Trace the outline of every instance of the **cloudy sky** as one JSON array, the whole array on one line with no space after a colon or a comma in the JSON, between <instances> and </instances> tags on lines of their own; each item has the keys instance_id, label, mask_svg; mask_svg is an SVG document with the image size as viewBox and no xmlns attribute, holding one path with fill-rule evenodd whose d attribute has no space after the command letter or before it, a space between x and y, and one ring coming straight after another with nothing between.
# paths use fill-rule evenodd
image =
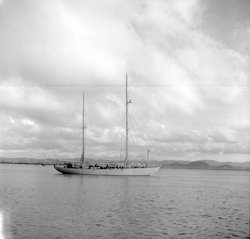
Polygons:
<instances>
[{"instance_id":1,"label":"cloudy sky","mask_svg":"<svg viewBox=\"0 0 250 239\"><path fill-rule=\"evenodd\" d=\"M131 158L135 158L142 154L145 158L147 148L150 149L152 158L159 160L169 159L186 160L212 159L220 161L248 161L247 150L249 143L249 60L248 55L250 43L250 1L246 0L142 0L134 1L100 0L86 1L46 0L36 1L0 0L0 157L73 158L79 157L81 153L82 95L85 90L86 134L86 156L94 158L119 157L124 153L125 131L125 80L127 71L129 86L129 97L133 103L129 105L130 117L130 141L129 145Z\"/></svg>"}]
</instances>

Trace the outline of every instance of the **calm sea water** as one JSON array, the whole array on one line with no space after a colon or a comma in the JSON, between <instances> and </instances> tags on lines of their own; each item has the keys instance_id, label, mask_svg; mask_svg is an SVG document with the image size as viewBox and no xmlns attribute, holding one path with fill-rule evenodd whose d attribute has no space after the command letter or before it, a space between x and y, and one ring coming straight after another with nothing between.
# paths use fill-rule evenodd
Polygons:
<instances>
[{"instance_id":1,"label":"calm sea water","mask_svg":"<svg viewBox=\"0 0 250 239\"><path fill-rule=\"evenodd\" d=\"M59 174L52 166L6 165L0 164L0 238L79 238L200 238L249 238L249 188L250 172L238 171L221 171L161 169L152 177L123 177L101 176L70 176Z\"/></svg>"}]
</instances>

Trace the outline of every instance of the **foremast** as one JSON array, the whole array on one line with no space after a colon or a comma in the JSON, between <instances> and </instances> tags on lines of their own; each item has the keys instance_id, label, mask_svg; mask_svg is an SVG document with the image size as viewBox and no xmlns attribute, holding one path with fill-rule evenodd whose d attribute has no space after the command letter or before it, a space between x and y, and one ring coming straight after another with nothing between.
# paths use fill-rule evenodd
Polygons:
<instances>
[{"instance_id":1,"label":"foremast","mask_svg":"<svg viewBox=\"0 0 250 239\"><path fill-rule=\"evenodd\" d=\"M85 99L85 92L83 92L83 102L82 117L82 155L80 160L80 164L82 165L84 164L85 156L85 146L84 148L85 144L85 136L84 138L85 134L84 132L85 126L85 119L84 115Z\"/></svg>"}]
</instances>

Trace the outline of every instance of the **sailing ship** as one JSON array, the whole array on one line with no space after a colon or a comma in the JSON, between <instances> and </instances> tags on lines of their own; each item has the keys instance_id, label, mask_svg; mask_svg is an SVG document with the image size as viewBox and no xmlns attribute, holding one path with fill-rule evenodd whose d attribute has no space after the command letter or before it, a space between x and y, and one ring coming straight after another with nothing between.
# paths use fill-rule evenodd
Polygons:
<instances>
[{"instance_id":1,"label":"sailing ship","mask_svg":"<svg viewBox=\"0 0 250 239\"><path fill-rule=\"evenodd\" d=\"M84 108L85 96L83 92L83 112L82 125L83 123L82 130L82 155L79 163L66 163L63 165L54 165L54 168L58 171L63 174L67 174L90 175L96 175L119 176L150 176L156 172L160 169L161 165L149 165L149 155L150 151L148 149L147 156L147 164L132 163L129 161L128 140L128 131L129 133L128 124L128 104L132 102L128 98L128 94L127 73L126 75L126 137L125 154L125 158L124 162L120 163L114 162L110 163L94 164L89 164L85 163L85 156L84 133Z\"/></svg>"}]
</instances>

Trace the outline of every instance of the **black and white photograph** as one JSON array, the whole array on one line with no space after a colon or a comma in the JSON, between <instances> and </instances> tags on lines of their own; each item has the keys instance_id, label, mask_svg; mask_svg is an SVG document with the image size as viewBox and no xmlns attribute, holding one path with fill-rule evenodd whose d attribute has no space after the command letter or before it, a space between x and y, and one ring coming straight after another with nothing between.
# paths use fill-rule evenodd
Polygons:
<instances>
[{"instance_id":1,"label":"black and white photograph","mask_svg":"<svg viewBox=\"0 0 250 239\"><path fill-rule=\"evenodd\" d=\"M250 238L250 34L250 0L138 0L134 1L116 0L0 0L0 239L97 239L199 239Z\"/></svg>"}]
</instances>

